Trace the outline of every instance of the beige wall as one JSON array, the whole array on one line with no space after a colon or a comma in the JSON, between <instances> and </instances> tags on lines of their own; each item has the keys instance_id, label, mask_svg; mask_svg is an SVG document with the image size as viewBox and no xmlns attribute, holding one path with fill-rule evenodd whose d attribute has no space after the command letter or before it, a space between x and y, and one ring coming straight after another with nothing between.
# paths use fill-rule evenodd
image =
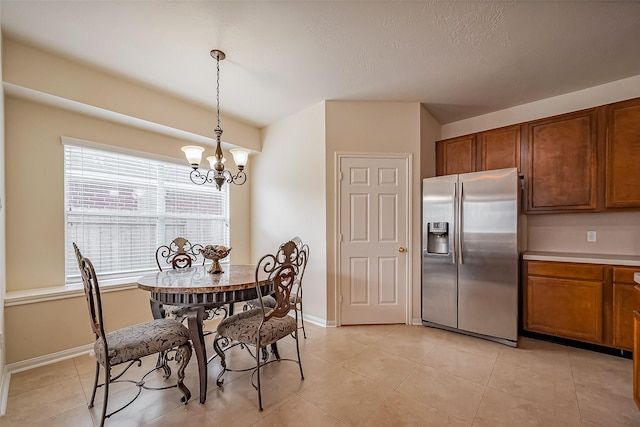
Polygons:
<instances>
[{"instance_id":1,"label":"beige wall","mask_svg":"<svg viewBox=\"0 0 640 427\"><path fill-rule=\"evenodd\" d=\"M145 86L143 82L128 81L92 68L84 64L75 63L49 53L6 38L3 45L3 77L5 82L81 103L154 123L206 137L215 138L212 132L215 115L215 110L187 102ZM223 113L221 119L224 141L256 151L260 151L260 142L259 129L228 116Z\"/></svg>"},{"instance_id":2,"label":"beige wall","mask_svg":"<svg viewBox=\"0 0 640 427\"><path fill-rule=\"evenodd\" d=\"M413 271L411 275L413 303L411 318L420 319L420 270L419 266L420 238L420 191L420 170L421 142L427 147L434 141L420 141L423 136L431 138L438 134L440 128L417 103L375 102L354 102L326 101L326 154L327 164L326 175L327 201L326 205L327 219L327 319L332 322L336 320L335 297L336 288L335 279L335 255L337 230L335 228L336 221L335 212L335 163L336 153L407 153L412 155L413 178L412 183L413 190L412 223L410 223L413 266Z\"/></svg>"},{"instance_id":3,"label":"beige wall","mask_svg":"<svg viewBox=\"0 0 640 427\"><path fill-rule=\"evenodd\" d=\"M574 92L525 104L448 124L442 125L441 134L442 140L472 133L552 116L633 98L640 97L640 75L616 81Z\"/></svg>"},{"instance_id":4,"label":"beige wall","mask_svg":"<svg viewBox=\"0 0 640 427\"><path fill-rule=\"evenodd\" d=\"M640 212L614 212L610 213L595 213L544 215L527 215L528 231L528 251L554 251L599 254L615 254L640 256ZM586 235L588 231L597 231L597 242L587 242Z\"/></svg>"},{"instance_id":5,"label":"beige wall","mask_svg":"<svg viewBox=\"0 0 640 427\"><path fill-rule=\"evenodd\" d=\"M624 212L620 213L584 213L553 215L526 215L527 240L526 249L532 251L552 251L605 254L640 255L640 212ZM633 98L640 97L640 75L555 97L448 124L442 126L442 138L448 138L579 110ZM597 231L597 242L589 244L586 240L586 231Z\"/></svg>"},{"instance_id":6,"label":"beige wall","mask_svg":"<svg viewBox=\"0 0 640 427\"><path fill-rule=\"evenodd\" d=\"M7 254L7 288L9 292L64 285L63 146L60 139L62 135L181 159L180 146L185 142L165 136L100 120L7 96L5 113L6 121L6 193L7 245L11 249ZM89 329L86 323L88 316L82 297L67 300L25 305L7 308L7 362L11 363L87 343ZM249 222L250 184L240 187L233 186L230 190L231 244L234 248L233 263L251 263ZM113 303L106 310L106 317L122 324L131 324L149 315L148 298L130 298L130 291L108 294ZM79 323L80 328L66 328L64 333L52 338L46 328L32 328L25 318L40 320L54 317L63 322ZM136 309L123 309L134 304ZM28 167L28 173L24 172L23 167ZM58 309L64 303L65 310Z\"/></svg>"},{"instance_id":7,"label":"beige wall","mask_svg":"<svg viewBox=\"0 0 640 427\"><path fill-rule=\"evenodd\" d=\"M2 178L6 181L6 195L0 215L6 215L6 246L12 249L6 253L6 288L8 292L27 292L33 289L64 286L63 148L60 137L67 136L174 158L186 162L179 147L193 142L171 136L159 127L157 132L125 125L15 96L4 96L5 146ZM209 136L215 113L199 106L192 105L145 87L106 74L9 40L4 40L2 62L5 82L70 100L97 106L103 109L182 130ZM76 297L59 300L6 307L6 363L13 363L90 343L92 339L84 299ZM251 208L251 182L241 186L232 186L230 196L232 262L239 264L252 262L250 226ZM147 293L136 290L119 290L105 296L105 313L107 329L115 328L151 318ZM259 129L227 117L222 117L226 140L260 151ZM56 318L54 324L42 320ZM248 168L249 176L251 172L252 155Z\"/></svg>"},{"instance_id":8,"label":"beige wall","mask_svg":"<svg viewBox=\"0 0 640 427\"><path fill-rule=\"evenodd\" d=\"M440 140L440 132L441 126L429 113L424 106L421 106L420 111L420 166L419 172L421 180L422 179L436 176L435 143L435 141Z\"/></svg>"},{"instance_id":9,"label":"beige wall","mask_svg":"<svg viewBox=\"0 0 640 427\"><path fill-rule=\"evenodd\" d=\"M6 328L7 340L6 357L9 364L93 343L94 339L91 329L87 307L83 296L37 303L6 307ZM109 332L132 324L152 320L149 305L149 293L136 289L116 292L102 292L105 328Z\"/></svg>"},{"instance_id":10,"label":"beige wall","mask_svg":"<svg viewBox=\"0 0 640 427\"><path fill-rule=\"evenodd\" d=\"M254 262L267 253L273 253L281 243L297 235L310 246L310 256L304 278L304 314L322 321L326 320L326 215L325 211L326 185L324 180L327 160L325 156L324 101L262 129L263 144L262 151L253 164L251 177L252 187L252 251Z\"/></svg>"},{"instance_id":11,"label":"beige wall","mask_svg":"<svg viewBox=\"0 0 640 427\"><path fill-rule=\"evenodd\" d=\"M0 381L3 379L6 358L5 343L5 320L4 299L6 287L6 258L5 246L6 232L5 221L6 219L5 212L5 138L4 125L5 121L4 112L4 88L0 85ZM0 31L0 81L2 81L2 36Z\"/></svg>"}]
</instances>

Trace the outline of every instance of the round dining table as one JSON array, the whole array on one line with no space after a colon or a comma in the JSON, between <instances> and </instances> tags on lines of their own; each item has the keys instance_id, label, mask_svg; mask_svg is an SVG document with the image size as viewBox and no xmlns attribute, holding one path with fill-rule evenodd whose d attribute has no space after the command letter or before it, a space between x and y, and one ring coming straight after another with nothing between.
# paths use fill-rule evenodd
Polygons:
<instances>
[{"instance_id":1,"label":"round dining table","mask_svg":"<svg viewBox=\"0 0 640 427\"><path fill-rule=\"evenodd\" d=\"M205 403L207 391L207 358L204 340L203 325L205 309L212 309L229 304L232 308L234 303L245 301L257 298L255 271L255 265L232 265L221 262L223 273L208 273L210 266L206 265L179 269L165 270L140 277L137 282L139 288L150 292L150 302L152 314L155 319L163 318L164 314L163 305L177 306L184 309L190 336L198 365L200 392L200 403ZM262 294L266 295L272 291L272 284L263 280L260 284Z\"/></svg>"}]
</instances>

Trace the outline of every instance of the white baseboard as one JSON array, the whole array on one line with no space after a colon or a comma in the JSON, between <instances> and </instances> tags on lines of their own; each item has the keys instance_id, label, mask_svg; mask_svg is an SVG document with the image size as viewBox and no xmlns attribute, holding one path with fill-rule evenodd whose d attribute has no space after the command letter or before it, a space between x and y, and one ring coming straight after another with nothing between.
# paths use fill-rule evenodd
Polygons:
<instances>
[{"instance_id":1,"label":"white baseboard","mask_svg":"<svg viewBox=\"0 0 640 427\"><path fill-rule=\"evenodd\" d=\"M421 326L422 324L422 319L420 318L413 318L411 322L413 322L410 324L417 326Z\"/></svg>"},{"instance_id":2,"label":"white baseboard","mask_svg":"<svg viewBox=\"0 0 640 427\"><path fill-rule=\"evenodd\" d=\"M0 416L6 415L6 410L10 380L12 374L65 360L86 354L92 353L93 349L93 344L86 345L49 354L6 365L2 373L0 387Z\"/></svg>"},{"instance_id":3,"label":"white baseboard","mask_svg":"<svg viewBox=\"0 0 640 427\"><path fill-rule=\"evenodd\" d=\"M328 327L335 327L335 322L328 322L324 319L309 315L305 313L304 316L304 321L319 326L327 328ZM333 323L333 325L330 324Z\"/></svg>"},{"instance_id":4,"label":"white baseboard","mask_svg":"<svg viewBox=\"0 0 640 427\"><path fill-rule=\"evenodd\" d=\"M68 359L91 353L93 350L93 343L61 351L14 363L6 365L6 371L10 374L19 372L38 367L47 365Z\"/></svg>"},{"instance_id":5,"label":"white baseboard","mask_svg":"<svg viewBox=\"0 0 640 427\"><path fill-rule=\"evenodd\" d=\"M6 409L8 397L8 393L11 374L7 372L6 366L2 371L0 381L1 381L0 386L0 417L6 415Z\"/></svg>"}]
</instances>

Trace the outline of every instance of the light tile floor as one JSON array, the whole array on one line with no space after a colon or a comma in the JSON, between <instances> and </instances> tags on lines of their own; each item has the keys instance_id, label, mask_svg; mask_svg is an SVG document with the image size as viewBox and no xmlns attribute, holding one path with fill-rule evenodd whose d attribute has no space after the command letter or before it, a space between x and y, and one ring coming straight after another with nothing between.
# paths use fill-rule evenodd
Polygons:
<instances>
[{"instance_id":1,"label":"light tile floor","mask_svg":"<svg viewBox=\"0 0 640 427\"><path fill-rule=\"evenodd\" d=\"M249 372L227 373L223 388L216 387L215 378L221 366L214 360L209 366L209 390L206 404L199 405L197 371L194 357L188 366L186 383L194 395L188 405L181 405L178 390L146 391L129 407L107 420L106 426L178 426L187 425L218 426L506 426L640 426L640 411L632 400L632 364L629 360L522 337L518 349L458 334L419 326L395 325L355 326L327 329L307 324L307 340L300 339L305 380L301 381L297 365L289 362L270 364L263 369L263 412L258 411L257 394L251 385ZM99 392L95 409L87 409L93 378L94 360L88 355L12 375L6 416L0 419L0 426L97 426L101 397ZM229 353L229 366L251 366L253 360L237 347ZM113 387L110 403L117 404L130 396L135 387ZM279 345L282 357L295 357L295 342L288 338ZM156 361L148 357L131 377L136 378ZM212 352L208 336L208 354Z\"/></svg>"}]
</instances>

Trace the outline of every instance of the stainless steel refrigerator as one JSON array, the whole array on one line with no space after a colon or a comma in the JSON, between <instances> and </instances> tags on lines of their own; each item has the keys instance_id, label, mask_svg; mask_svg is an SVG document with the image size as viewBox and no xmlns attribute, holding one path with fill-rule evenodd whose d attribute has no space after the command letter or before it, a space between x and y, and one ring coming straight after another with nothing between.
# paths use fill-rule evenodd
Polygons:
<instances>
[{"instance_id":1,"label":"stainless steel refrigerator","mask_svg":"<svg viewBox=\"0 0 640 427\"><path fill-rule=\"evenodd\" d=\"M519 176L516 168L496 170L423 179L422 234L422 320L424 325L442 328L478 336L517 347L518 326L519 247L518 232L519 208Z\"/></svg>"}]
</instances>

